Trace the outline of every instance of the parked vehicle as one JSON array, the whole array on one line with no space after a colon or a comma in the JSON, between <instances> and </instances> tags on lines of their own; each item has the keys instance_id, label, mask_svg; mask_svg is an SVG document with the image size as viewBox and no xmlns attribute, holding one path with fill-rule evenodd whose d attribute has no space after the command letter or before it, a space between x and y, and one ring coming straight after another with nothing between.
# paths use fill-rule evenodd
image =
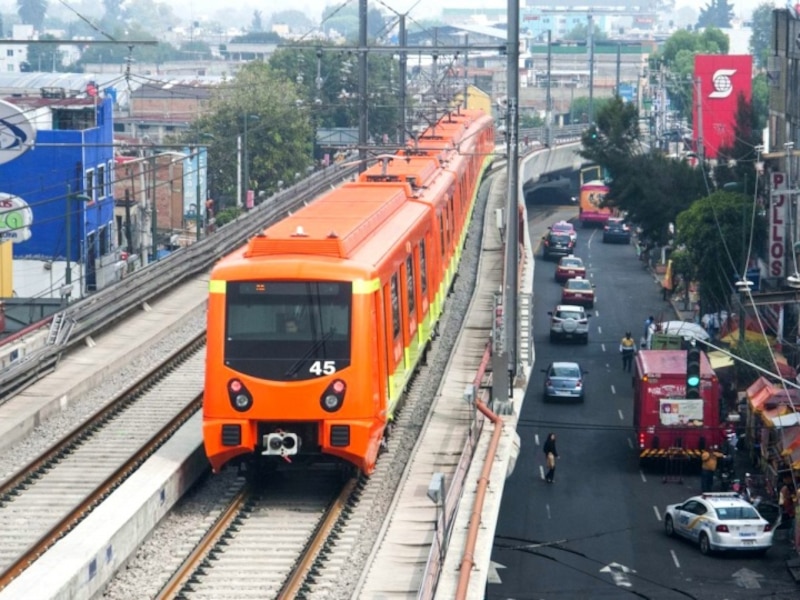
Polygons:
<instances>
[{"instance_id":1,"label":"parked vehicle","mask_svg":"<svg viewBox=\"0 0 800 600\"><path fill-rule=\"evenodd\" d=\"M720 385L705 353L700 353L700 399L686 399L687 350L642 350L637 353L634 364L633 388L633 419L642 463L668 459L676 453L687 458L699 460L702 451L722 444L725 436L720 405Z\"/></svg>"}]
</instances>

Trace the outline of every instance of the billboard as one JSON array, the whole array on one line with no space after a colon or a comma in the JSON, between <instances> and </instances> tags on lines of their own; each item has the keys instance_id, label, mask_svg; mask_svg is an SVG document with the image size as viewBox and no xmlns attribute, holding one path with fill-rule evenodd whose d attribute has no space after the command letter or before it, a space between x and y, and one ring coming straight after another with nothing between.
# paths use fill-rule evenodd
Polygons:
<instances>
[{"instance_id":1,"label":"billboard","mask_svg":"<svg viewBox=\"0 0 800 600\"><path fill-rule=\"evenodd\" d=\"M745 100L750 100L752 85L752 55L695 55L693 106L694 139L697 144L702 133L703 155L707 158L717 158L720 147L733 144L735 117L739 95L744 95ZM702 125L702 132L698 130Z\"/></svg>"}]
</instances>

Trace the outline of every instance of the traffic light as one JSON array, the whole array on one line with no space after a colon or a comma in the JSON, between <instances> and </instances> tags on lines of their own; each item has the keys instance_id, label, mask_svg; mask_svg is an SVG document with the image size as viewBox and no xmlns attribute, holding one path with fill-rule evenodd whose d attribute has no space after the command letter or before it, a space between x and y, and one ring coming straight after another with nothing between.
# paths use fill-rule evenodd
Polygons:
<instances>
[{"instance_id":1,"label":"traffic light","mask_svg":"<svg viewBox=\"0 0 800 600\"><path fill-rule=\"evenodd\" d=\"M686 399L701 399L700 391L701 371L701 350L695 346L690 346L687 352L686 391Z\"/></svg>"}]
</instances>

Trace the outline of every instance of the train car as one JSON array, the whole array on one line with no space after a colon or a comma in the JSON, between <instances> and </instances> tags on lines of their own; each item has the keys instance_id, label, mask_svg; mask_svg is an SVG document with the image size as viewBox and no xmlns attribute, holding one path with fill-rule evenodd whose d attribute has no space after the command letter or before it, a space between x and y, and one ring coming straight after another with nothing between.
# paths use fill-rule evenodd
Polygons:
<instances>
[{"instance_id":1,"label":"train car","mask_svg":"<svg viewBox=\"0 0 800 600\"><path fill-rule=\"evenodd\" d=\"M604 226L612 214L612 209L608 207L601 207L602 202L610 190L604 181L596 180L594 181L589 181L581 185L580 189L579 208L579 220L583 226L596 225Z\"/></svg>"},{"instance_id":2,"label":"train car","mask_svg":"<svg viewBox=\"0 0 800 600\"><path fill-rule=\"evenodd\" d=\"M252 467L333 461L358 468L367 475L373 471L384 434L411 377L432 338L459 259L481 177L491 161L494 148L493 121L480 110L446 116L395 155L384 156L356 180L331 191L250 240L248 244L221 260L212 271L209 292L206 372L203 411L204 448L215 473L232 461L255 471Z\"/></svg>"}]
</instances>

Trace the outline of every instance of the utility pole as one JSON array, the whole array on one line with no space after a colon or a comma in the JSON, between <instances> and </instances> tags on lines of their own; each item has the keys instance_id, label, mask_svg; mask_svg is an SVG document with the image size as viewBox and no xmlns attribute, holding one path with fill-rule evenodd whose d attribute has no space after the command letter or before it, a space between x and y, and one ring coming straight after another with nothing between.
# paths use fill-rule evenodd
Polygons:
<instances>
[{"instance_id":1,"label":"utility pole","mask_svg":"<svg viewBox=\"0 0 800 600\"><path fill-rule=\"evenodd\" d=\"M398 141L399 145L404 145L409 127L408 123L406 103L407 83L407 53L405 49L407 45L406 14L401 14L399 24L399 42L401 50L399 60L400 96L400 108L401 122L400 133Z\"/></svg>"},{"instance_id":2,"label":"utility pole","mask_svg":"<svg viewBox=\"0 0 800 600\"><path fill-rule=\"evenodd\" d=\"M697 146L696 151L699 161L704 165L705 159L704 149L703 128L702 95L701 82L701 78L697 77L695 80L695 96L696 100L697 128Z\"/></svg>"},{"instance_id":3,"label":"utility pole","mask_svg":"<svg viewBox=\"0 0 800 600\"><path fill-rule=\"evenodd\" d=\"M587 41L589 57L589 99L588 120L590 126L594 121L593 103L594 79L594 38L593 33L594 27L593 20L593 16L590 12L588 15L588 39Z\"/></svg>"},{"instance_id":4,"label":"utility pole","mask_svg":"<svg viewBox=\"0 0 800 600\"><path fill-rule=\"evenodd\" d=\"M156 171L157 163L155 150L151 148L150 165L150 184L149 189L150 193L151 223L151 261L154 262L158 260L158 237L156 189Z\"/></svg>"},{"instance_id":5,"label":"utility pole","mask_svg":"<svg viewBox=\"0 0 800 600\"><path fill-rule=\"evenodd\" d=\"M359 148L358 152L359 156L359 164L358 169L359 173L363 172L366 168L368 124L367 79L367 0L359 0L359 12L358 67L359 72L358 85L359 127L358 140Z\"/></svg>"},{"instance_id":6,"label":"utility pole","mask_svg":"<svg viewBox=\"0 0 800 600\"><path fill-rule=\"evenodd\" d=\"M468 104L469 94L469 83L467 74L468 72L468 60L469 38L469 34L465 34L464 39L464 86L463 90L464 98L463 108L469 108Z\"/></svg>"},{"instance_id":7,"label":"utility pole","mask_svg":"<svg viewBox=\"0 0 800 600\"><path fill-rule=\"evenodd\" d=\"M615 95L620 95L621 73L621 43L619 42L617 43L616 64L616 88Z\"/></svg>"},{"instance_id":8,"label":"utility pole","mask_svg":"<svg viewBox=\"0 0 800 600\"><path fill-rule=\"evenodd\" d=\"M546 100L545 127L545 143L548 148L551 147L552 141L552 100L551 95L552 61L551 30L547 30L547 77Z\"/></svg>"}]
</instances>

